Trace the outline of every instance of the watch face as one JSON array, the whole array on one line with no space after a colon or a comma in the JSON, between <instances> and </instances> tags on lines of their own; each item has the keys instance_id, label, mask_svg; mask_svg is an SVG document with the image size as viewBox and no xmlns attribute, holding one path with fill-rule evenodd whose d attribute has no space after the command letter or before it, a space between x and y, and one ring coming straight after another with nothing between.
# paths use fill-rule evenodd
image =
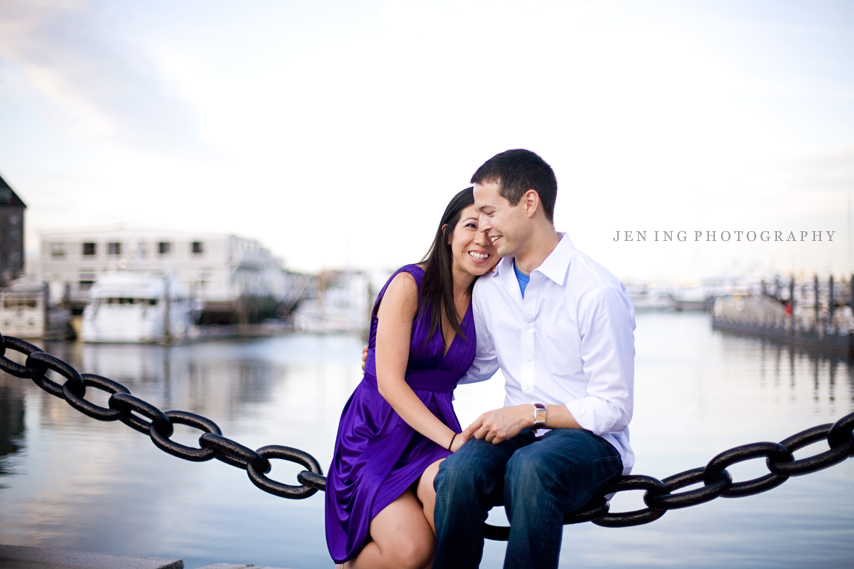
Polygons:
<instances>
[{"instance_id":1,"label":"watch face","mask_svg":"<svg viewBox=\"0 0 854 569\"><path fill-rule=\"evenodd\" d=\"M535 424L540 425L544 425L546 420L546 410L544 409L537 408L535 412Z\"/></svg>"}]
</instances>

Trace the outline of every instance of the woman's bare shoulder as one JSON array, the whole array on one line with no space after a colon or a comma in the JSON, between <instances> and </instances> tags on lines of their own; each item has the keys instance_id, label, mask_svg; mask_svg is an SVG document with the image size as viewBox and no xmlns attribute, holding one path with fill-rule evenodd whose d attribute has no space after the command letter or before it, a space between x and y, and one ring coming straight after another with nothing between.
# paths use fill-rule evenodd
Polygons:
<instances>
[{"instance_id":1,"label":"woman's bare shoulder","mask_svg":"<svg viewBox=\"0 0 854 569\"><path fill-rule=\"evenodd\" d=\"M400 271L392 280L389 285L386 294L393 293L395 296L400 295L407 298L411 296L417 298L418 290L418 286L414 276L406 271Z\"/></svg>"}]
</instances>

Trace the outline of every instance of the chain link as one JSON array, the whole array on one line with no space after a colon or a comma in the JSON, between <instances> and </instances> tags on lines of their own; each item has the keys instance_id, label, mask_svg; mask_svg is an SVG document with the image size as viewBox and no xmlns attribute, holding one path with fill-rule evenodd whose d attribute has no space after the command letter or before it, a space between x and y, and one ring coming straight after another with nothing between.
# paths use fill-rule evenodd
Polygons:
<instances>
[{"instance_id":1,"label":"chain link","mask_svg":"<svg viewBox=\"0 0 854 569\"><path fill-rule=\"evenodd\" d=\"M101 421L119 421L150 437L154 445L165 452L188 461L203 462L214 458L246 471L251 481L262 490L278 496L295 499L306 498L325 488L325 479L322 468L315 458L303 451L283 446L266 446L256 451L224 436L214 421L200 415L180 410L162 411L150 403L132 395L129 389L118 382L93 374L81 374L70 365L27 342L0 334L0 370L18 378L31 379L40 387L53 396L64 399L75 409L89 417ZM270 458L287 460L301 465L308 469L297 474L299 485L288 485L270 479L266 475L271 469ZM198 449L171 440L176 423L201 430ZM108 407L97 406L84 398L89 387L109 393ZM6 353L11 351L27 357L23 365L9 359ZM61 384L47 377L49 370L65 378L65 382Z\"/></svg>"},{"instance_id":2,"label":"chain link","mask_svg":"<svg viewBox=\"0 0 854 569\"><path fill-rule=\"evenodd\" d=\"M215 459L244 470L253 484L265 492L288 499L303 499L325 489L326 480L320 465L312 455L291 447L272 445L253 450L223 435L216 423L200 415L180 410L162 411L155 406L135 396L122 384L98 375L80 373L67 363L22 340L0 335L0 370L19 378L31 379L49 394L66 400L74 409L99 421L119 421L148 436L157 447L172 455L186 460L200 462ZM819 425L795 434L778 443L762 442L744 445L727 450L712 458L706 466L684 471L661 480L645 475L622 476L583 508L565 515L564 524L590 522L605 527L627 527L645 524L656 520L669 510L694 506L720 497L731 498L748 496L767 491L782 484L791 476L799 476L822 470L854 456L854 412L831 424ZM632 490L644 490L643 500L647 508L626 512L610 512L610 502L603 496ZM267 475L272 467L269 459L279 459L299 464L308 469L297 474L298 485L291 485L271 480ZM764 457L769 474L735 483L726 467ZM199 437L199 449L170 440L176 423L204 431ZM107 409L85 400L86 388L94 388L110 393ZM793 452L824 441L830 449L802 459L794 459ZM496 540L507 540L510 528L485 524L485 538ZM24 366L7 357L8 350L27 356ZM66 379L60 384L46 377L50 370ZM697 484L702 485L694 490L677 491Z\"/></svg>"}]
</instances>

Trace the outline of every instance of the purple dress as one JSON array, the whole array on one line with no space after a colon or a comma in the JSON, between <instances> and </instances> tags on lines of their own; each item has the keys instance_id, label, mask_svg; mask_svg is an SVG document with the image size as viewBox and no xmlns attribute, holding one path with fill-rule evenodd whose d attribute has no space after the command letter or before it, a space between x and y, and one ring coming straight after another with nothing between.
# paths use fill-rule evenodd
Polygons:
<instances>
[{"instance_id":1,"label":"purple dress","mask_svg":"<svg viewBox=\"0 0 854 569\"><path fill-rule=\"evenodd\" d=\"M376 375L375 350L378 306L391 280L403 270L413 276L420 290L424 272L418 265L407 265L395 272L380 292L373 311L370 330L369 347L364 376L345 406L340 420L333 460L328 473L326 485L326 534L329 551L337 564L356 556L368 539L369 525L373 518L415 482L430 464L449 455L449 451L416 432L398 415L378 392ZM412 329L409 355L405 378L410 387L434 415L456 432L462 431L452 405L452 392L458 382L467 372L475 356L476 340L470 305L461 324L465 338L457 334L444 358L444 342L440 330L425 344L430 328L430 313L416 314Z\"/></svg>"}]
</instances>

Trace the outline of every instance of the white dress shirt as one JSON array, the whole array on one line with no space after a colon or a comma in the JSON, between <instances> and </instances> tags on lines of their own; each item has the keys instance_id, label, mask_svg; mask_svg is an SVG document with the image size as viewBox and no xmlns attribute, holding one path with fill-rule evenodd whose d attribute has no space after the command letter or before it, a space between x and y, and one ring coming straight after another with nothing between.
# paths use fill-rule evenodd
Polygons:
<instances>
[{"instance_id":1,"label":"white dress shirt","mask_svg":"<svg viewBox=\"0 0 854 569\"><path fill-rule=\"evenodd\" d=\"M629 474L634 463L634 454L630 448L628 427L633 411L634 345L634 309L623 286L617 278L588 256L575 248L566 234L560 234L561 240L542 265L532 272L523 298L514 271L512 258L502 258L493 274L482 276L475 284L472 303L477 333L477 353L474 363L461 384L490 379L500 366L506 382L505 406L534 403L565 404L579 425L611 443L621 455L624 474Z\"/></svg>"}]
</instances>

